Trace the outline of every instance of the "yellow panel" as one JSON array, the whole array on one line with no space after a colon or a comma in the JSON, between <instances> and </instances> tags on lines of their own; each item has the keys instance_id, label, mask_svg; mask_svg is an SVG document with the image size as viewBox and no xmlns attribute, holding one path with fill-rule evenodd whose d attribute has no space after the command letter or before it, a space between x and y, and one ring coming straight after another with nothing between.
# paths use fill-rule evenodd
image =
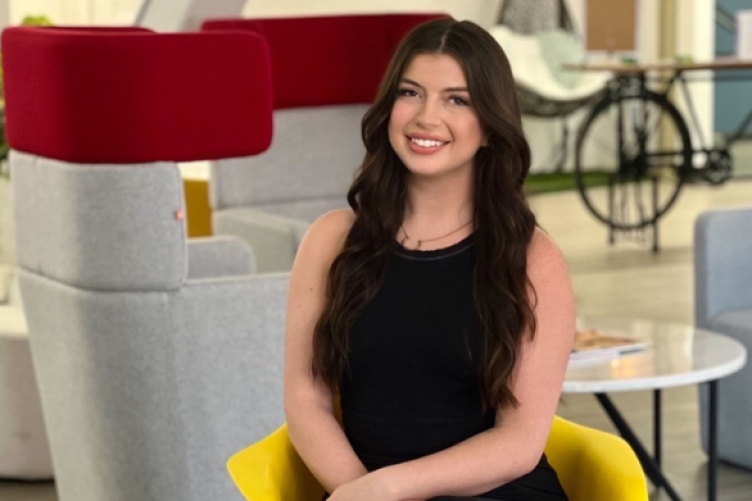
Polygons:
<instances>
[{"instance_id":1,"label":"yellow panel","mask_svg":"<svg viewBox=\"0 0 752 501\"><path fill-rule=\"evenodd\" d=\"M208 181L204 180L200 180L184 179L184 187L188 236L190 238L213 235L211 221L211 208L209 202L209 192Z\"/></svg>"}]
</instances>

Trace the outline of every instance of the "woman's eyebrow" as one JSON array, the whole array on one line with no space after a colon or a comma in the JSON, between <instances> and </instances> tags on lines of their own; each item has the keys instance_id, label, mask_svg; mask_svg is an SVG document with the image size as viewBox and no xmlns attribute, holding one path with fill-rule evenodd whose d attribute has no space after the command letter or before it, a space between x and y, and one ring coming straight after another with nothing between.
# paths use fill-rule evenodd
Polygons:
<instances>
[{"instance_id":1,"label":"woman's eyebrow","mask_svg":"<svg viewBox=\"0 0 752 501\"><path fill-rule=\"evenodd\" d=\"M425 91L425 87L415 81L408 78L401 78L400 81L402 83L407 83L417 87ZM468 92L467 87L450 87L442 90L442 92Z\"/></svg>"}]
</instances>

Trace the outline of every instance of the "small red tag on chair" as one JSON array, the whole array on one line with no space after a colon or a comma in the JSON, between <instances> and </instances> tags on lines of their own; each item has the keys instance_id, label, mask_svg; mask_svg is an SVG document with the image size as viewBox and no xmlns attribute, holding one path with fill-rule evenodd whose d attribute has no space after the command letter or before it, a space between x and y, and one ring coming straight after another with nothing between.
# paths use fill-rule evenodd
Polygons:
<instances>
[{"instance_id":1,"label":"small red tag on chair","mask_svg":"<svg viewBox=\"0 0 752 501\"><path fill-rule=\"evenodd\" d=\"M175 218L176 220L181 221L184 219L184 214L182 210L179 210L175 211Z\"/></svg>"}]
</instances>

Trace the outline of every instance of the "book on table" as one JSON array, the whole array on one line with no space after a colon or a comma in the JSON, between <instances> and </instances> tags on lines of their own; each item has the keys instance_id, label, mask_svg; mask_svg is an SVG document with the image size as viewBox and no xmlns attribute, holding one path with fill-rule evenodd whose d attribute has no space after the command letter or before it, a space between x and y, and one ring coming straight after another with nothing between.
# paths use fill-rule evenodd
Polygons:
<instances>
[{"instance_id":1,"label":"book on table","mask_svg":"<svg viewBox=\"0 0 752 501\"><path fill-rule=\"evenodd\" d=\"M645 342L638 339L606 333L593 329L586 329L576 331L575 341L570 356L570 364L576 364L613 359L623 355L640 351L645 350L647 346Z\"/></svg>"}]
</instances>

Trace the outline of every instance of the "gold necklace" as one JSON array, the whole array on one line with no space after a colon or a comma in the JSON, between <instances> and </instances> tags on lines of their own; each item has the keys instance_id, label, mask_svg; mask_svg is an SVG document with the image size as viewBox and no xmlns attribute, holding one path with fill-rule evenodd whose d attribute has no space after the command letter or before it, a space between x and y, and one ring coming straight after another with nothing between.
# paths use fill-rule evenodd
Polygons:
<instances>
[{"instance_id":1,"label":"gold necklace","mask_svg":"<svg viewBox=\"0 0 752 501\"><path fill-rule=\"evenodd\" d=\"M442 239L452 235L471 224L474 221L470 220L459 227L446 234L428 239L417 239L417 245L413 250L419 250L422 244ZM403 225L401 225L401 229L403 233L404 237L399 243L404 247L404 243L411 238L406 231Z\"/></svg>"}]
</instances>

